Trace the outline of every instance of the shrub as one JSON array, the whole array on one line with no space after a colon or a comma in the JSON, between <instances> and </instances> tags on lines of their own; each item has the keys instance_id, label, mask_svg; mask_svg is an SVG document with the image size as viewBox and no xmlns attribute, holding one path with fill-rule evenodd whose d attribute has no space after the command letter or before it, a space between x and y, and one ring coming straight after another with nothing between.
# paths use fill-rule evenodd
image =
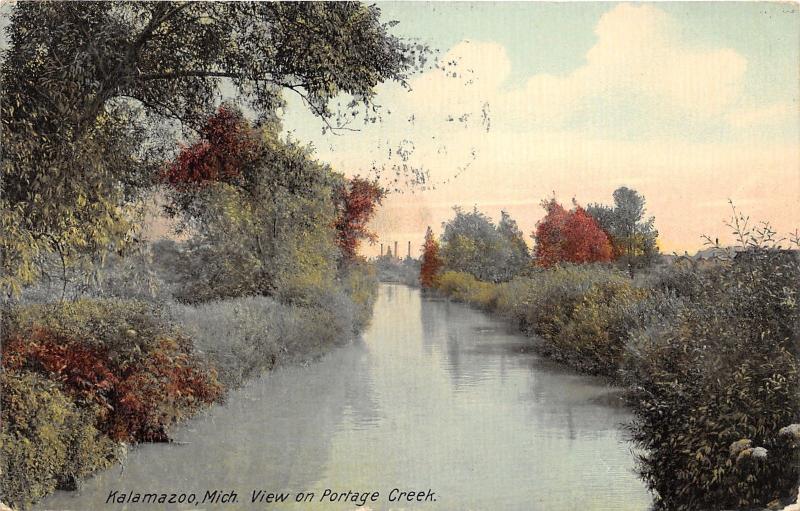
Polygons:
<instances>
[{"instance_id":1,"label":"shrub","mask_svg":"<svg viewBox=\"0 0 800 511\"><path fill-rule=\"evenodd\" d=\"M537 334L548 340L556 339L564 327L571 321L573 312L578 304L593 286L629 282L628 278L621 272L596 265L591 265L558 267L533 274L529 279L518 279L501 287L497 301L500 312L514 319L520 328L531 333Z\"/></svg>"},{"instance_id":2,"label":"shrub","mask_svg":"<svg viewBox=\"0 0 800 511\"><path fill-rule=\"evenodd\" d=\"M219 373L220 378L226 386L238 386L249 376L262 370L271 368L275 363L281 351L278 327L283 316L288 313L289 306L282 306L272 299L265 297L245 297L227 300L208 302L194 306L181 304L171 304L169 311L174 320L193 339L197 348L212 360Z\"/></svg>"},{"instance_id":3,"label":"shrub","mask_svg":"<svg viewBox=\"0 0 800 511\"><path fill-rule=\"evenodd\" d=\"M490 310L495 307L497 296L497 285L489 282L483 282L476 279L472 274L463 272L446 271L440 275L437 285L437 289L446 296L454 300L475 305L485 309Z\"/></svg>"},{"instance_id":4,"label":"shrub","mask_svg":"<svg viewBox=\"0 0 800 511\"><path fill-rule=\"evenodd\" d=\"M612 280L608 282L593 284L571 312L569 321L557 335L549 337L545 347L554 358L565 361L587 373L614 376L621 364L626 340L630 326L627 316L629 309L648 296L648 292L629 283Z\"/></svg>"},{"instance_id":5,"label":"shrub","mask_svg":"<svg viewBox=\"0 0 800 511\"><path fill-rule=\"evenodd\" d=\"M27 509L36 501L59 487L73 488L76 480L109 465L114 458L115 444L94 427L93 410L77 408L67 396L63 394L56 383L35 374L0 371L0 401L2 405L2 431L0 435L0 475L3 491L3 501L16 508Z\"/></svg>"},{"instance_id":6,"label":"shrub","mask_svg":"<svg viewBox=\"0 0 800 511\"><path fill-rule=\"evenodd\" d=\"M361 332L369 323L372 317L374 304L377 298L378 284L377 272L374 266L363 262L355 262L348 265L342 272L342 279L344 291L353 303L354 311L354 320L352 329L354 333Z\"/></svg>"},{"instance_id":7,"label":"shrub","mask_svg":"<svg viewBox=\"0 0 800 511\"><path fill-rule=\"evenodd\" d=\"M167 440L166 431L171 424L190 415L220 397L222 391L214 371L193 354L191 341L158 317L157 311L137 302L84 300L60 305L21 307L11 314L3 333L4 351L3 366L8 369L33 371L61 384L65 392L81 407L93 406L97 414L93 424L116 440L137 441Z\"/></svg>"},{"instance_id":8,"label":"shrub","mask_svg":"<svg viewBox=\"0 0 800 511\"><path fill-rule=\"evenodd\" d=\"M643 451L640 462L641 475L655 494L658 509L685 510L765 506L768 502L793 493L800 471L794 459L795 451L778 431L800 419L800 367L797 350L799 314L797 302L800 265L795 255L757 248L731 261L720 261L696 269L691 279L680 281L681 293L693 298L684 302L672 319L657 321L651 327L633 333L625 370L632 392L629 400L636 416L631 428L632 438ZM730 445L744 439L767 450L766 457L741 458L731 455Z\"/></svg>"},{"instance_id":9,"label":"shrub","mask_svg":"<svg viewBox=\"0 0 800 511\"><path fill-rule=\"evenodd\" d=\"M445 272L440 276L438 288L443 294L455 300L472 304L488 310L493 310L515 322L522 331L542 336L545 342L540 347L549 355L588 372L611 374L615 372L620 361L626 335L625 312L630 305L645 296L646 292L633 286L625 275L617 271L598 266L589 267L567 266L538 272L529 277L518 277L509 282L497 284L478 281L469 273Z\"/></svg>"}]
</instances>

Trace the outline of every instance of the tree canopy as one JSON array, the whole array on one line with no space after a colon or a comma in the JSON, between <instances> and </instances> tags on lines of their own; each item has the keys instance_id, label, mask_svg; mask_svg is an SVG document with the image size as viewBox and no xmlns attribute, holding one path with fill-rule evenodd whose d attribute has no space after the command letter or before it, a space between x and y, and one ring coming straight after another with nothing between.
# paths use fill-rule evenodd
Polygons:
<instances>
[{"instance_id":1,"label":"tree canopy","mask_svg":"<svg viewBox=\"0 0 800 511\"><path fill-rule=\"evenodd\" d=\"M389 25L381 22L379 8L354 2L319 3L237 2L20 2L14 9L7 31L10 45L2 60L2 119L4 150L2 168L3 282L8 288L32 280L37 247L67 255L94 247L117 247L130 235L129 208L139 192L150 184L158 166L174 148L173 137L158 131L159 121L178 121L185 129L203 132L204 124L220 102L220 85L225 81L237 89L243 102L265 118L273 118L285 92L299 94L307 106L331 128L338 128L340 119L328 105L341 92L353 98L347 113L368 110L376 85L389 79L403 82L416 63L410 46L389 33Z\"/></svg>"},{"instance_id":2,"label":"tree canopy","mask_svg":"<svg viewBox=\"0 0 800 511\"><path fill-rule=\"evenodd\" d=\"M503 212L500 224L496 227L489 217L475 208L470 212L464 212L461 208L455 207L455 217L444 225L444 231L441 238L442 244L441 254L445 267L449 270L467 272L481 280L498 282L510 280L528 265L528 251L516 223L507 213Z\"/></svg>"},{"instance_id":3,"label":"tree canopy","mask_svg":"<svg viewBox=\"0 0 800 511\"><path fill-rule=\"evenodd\" d=\"M422 288L431 288L435 286L438 274L443 266L443 262L439 254L440 248L438 243L434 236L432 229L428 226L426 232L421 261L419 277L419 281Z\"/></svg>"},{"instance_id":4,"label":"tree canopy","mask_svg":"<svg viewBox=\"0 0 800 511\"><path fill-rule=\"evenodd\" d=\"M581 207L576 204L574 208L568 211L554 199L542 202L542 206L547 213L543 219L538 222L533 236L536 242L535 249L536 263L541 266L549 267L561 262L580 263L610 261L612 257L612 248L608 237L593 218Z\"/></svg>"},{"instance_id":5,"label":"tree canopy","mask_svg":"<svg viewBox=\"0 0 800 511\"><path fill-rule=\"evenodd\" d=\"M646 199L635 190L622 186L613 192L614 207L600 204L591 204L587 207L587 211L608 235L612 243L615 259L620 259L624 262L638 266L649 263L658 252L657 240L658 232L654 227L655 217L644 218Z\"/></svg>"}]
</instances>

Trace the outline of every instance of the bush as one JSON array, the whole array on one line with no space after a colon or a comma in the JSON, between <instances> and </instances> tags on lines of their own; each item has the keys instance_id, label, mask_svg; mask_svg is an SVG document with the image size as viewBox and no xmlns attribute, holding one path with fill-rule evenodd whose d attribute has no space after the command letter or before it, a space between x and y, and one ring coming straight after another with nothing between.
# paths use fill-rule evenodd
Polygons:
<instances>
[{"instance_id":1,"label":"bush","mask_svg":"<svg viewBox=\"0 0 800 511\"><path fill-rule=\"evenodd\" d=\"M557 335L549 337L544 346L550 355L588 373L614 376L621 365L624 349L631 323L628 317L629 310L648 296L648 292L629 283L612 280L604 283L594 283L575 306L570 316L570 320Z\"/></svg>"},{"instance_id":2,"label":"bush","mask_svg":"<svg viewBox=\"0 0 800 511\"><path fill-rule=\"evenodd\" d=\"M32 371L60 383L65 391L81 407L92 406L97 413L94 424L117 441L166 441L168 427L218 399L222 391L214 371L194 355L191 341L159 317L159 310L138 302L84 300L65 304L18 307L8 316L3 333L4 354L3 365L7 369Z\"/></svg>"},{"instance_id":3,"label":"bush","mask_svg":"<svg viewBox=\"0 0 800 511\"><path fill-rule=\"evenodd\" d=\"M489 310L493 310L496 304L497 296L497 285L489 282L482 282L477 279L470 273L450 271L446 271L439 276L437 288L444 295L456 301L467 303Z\"/></svg>"},{"instance_id":4,"label":"bush","mask_svg":"<svg viewBox=\"0 0 800 511\"><path fill-rule=\"evenodd\" d=\"M646 296L647 292L634 286L623 273L600 266L566 266L538 272L531 277L518 277L509 282L497 284L478 281L472 274L448 271L439 276L438 290L450 298L495 311L515 322L518 327L527 333L541 336L544 341L540 346L546 354L587 372L613 375L619 367L626 337L626 312L629 307Z\"/></svg>"},{"instance_id":5,"label":"bush","mask_svg":"<svg viewBox=\"0 0 800 511\"><path fill-rule=\"evenodd\" d=\"M342 279L345 292L353 303L354 309L354 320L353 329L354 333L361 332L369 323L372 317L374 304L377 298L378 284L377 272L374 266L364 262L353 262L343 271Z\"/></svg>"},{"instance_id":6,"label":"bush","mask_svg":"<svg viewBox=\"0 0 800 511\"><path fill-rule=\"evenodd\" d=\"M272 367L281 353L278 326L290 307L281 305L271 298L261 297L246 297L227 300L208 302L194 306L182 304L171 304L169 311L174 320L187 334L193 338L197 349L210 358L219 372L219 377L226 386L238 386L250 375Z\"/></svg>"},{"instance_id":7,"label":"bush","mask_svg":"<svg viewBox=\"0 0 800 511\"><path fill-rule=\"evenodd\" d=\"M73 489L77 479L109 465L114 460L115 444L94 427L93 410L76 407L67 396L62 393L57 384L38 375L25 372L19 373L5 371L0 373L0 382L2 410L2 431L0 435L0 475L3 491L3 501L16 508L27 509L36 501L57 488Z\"/></svg>"},{"instance_id":8,"label":"bush","mask_svg":"<svg viewBox=\"0 0 800 511\"><path fill-rule=\"evenodd\" d=\"M565 326L571 321L573 312L578 304L594 285L611 285L629 282L628 278L621 272L597 265L559 267L534 273L530 278L519 278L501 286L497 300L498 311L514 320L522 330L540 335L546 340L556 339Z\"/></svg>"},{"instance_id":9,"label":"bush","mask_svg":"<svg viewBox=\"0 0 800 511\"><path fill-rule=\"evenodd\" d=\"M644 452L639 464L642 476L655 494L658 509L686 510L765 506L770 501L793 494L800 472L793 447L778 434L781 428L800 420L800 367L797 349L799 314L797 302L800 265L795 255L757 248L735 259L695 268L691 279L677 279L680 294L693 297L677 308L675 317L657 320L648 328L633 332L625 371L632 391L629 402L636 416L631 428L632 438ZM767 449L767 457L732 456L731 445L741 441Z\"/></svg>"}]
</instances>

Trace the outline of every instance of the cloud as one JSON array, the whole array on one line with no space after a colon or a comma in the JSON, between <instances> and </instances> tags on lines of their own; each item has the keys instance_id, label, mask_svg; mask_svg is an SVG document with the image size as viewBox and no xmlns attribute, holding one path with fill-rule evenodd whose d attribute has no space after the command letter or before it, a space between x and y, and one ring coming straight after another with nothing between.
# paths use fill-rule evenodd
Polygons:
<instances>
[{"instance_id":1,"label":"cloud","mask_svg":"<svg viewBox=\"0 0 800 511\"><path fill-rule=\"evenodd\" d=\"M459 79L438 70L424 74L412 82L414 92L406 99L417 104L422 101L431 107L431 113L488 102L499 121L507 125L529 124L562 125L581 112L610 102L646 105L655 117L679 113L690 118L707 118L724 114L741 96L747 61L743 56L728 48L705 48L690 46L681 41L679 28L669 16L655 6L621 4L601 16L595 30L597 41L587 53L584 64L565 75L537 74L530 77L522 87L506 90L502 87L512 69L505 48L498 44L489 42L461 42L444 55L442 62L458 62Z\"/></svg>"}]
</instances>

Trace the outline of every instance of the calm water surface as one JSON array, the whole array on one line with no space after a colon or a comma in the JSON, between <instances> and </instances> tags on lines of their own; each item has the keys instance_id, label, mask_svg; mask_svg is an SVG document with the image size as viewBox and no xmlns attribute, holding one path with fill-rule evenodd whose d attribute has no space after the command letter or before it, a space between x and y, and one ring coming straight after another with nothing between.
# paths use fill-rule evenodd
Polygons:
<instances>
[{"instance_id":1,"label":"calm water surface","mask_svg":"<svg viewBox=\"0 0 800 511\"><path fill-rule=\"evenodd\" d=\"M633 459L619 426L630 418L612 390L593 378L577 375L526 352L527 338L508 332L503 323L466 306L422 298L417 290L397 285L382 285L373 323L360 340L307 367L281 368L233 393L224 406L218 406L173 432L178 444L143 445L131 451L122 470L119 465L87 481L80 492L59 492L42 502L38 509L81 510L220 509L236 510L281 509L323 510L356 509L356 504L318 502L325 489L381 492L378 502L367 504L367 509L591 511L645 511L651 499L633 472ZM185 505L105 504L110 492L197 492L201 498L207 489L235 490L239 502L225 505ZM316 492L314 503L251 504L251 492L260 489L276 492ZM392 488L435 491L437 502L411 503L386 502Z\"/></svg>"}]
</instances>

